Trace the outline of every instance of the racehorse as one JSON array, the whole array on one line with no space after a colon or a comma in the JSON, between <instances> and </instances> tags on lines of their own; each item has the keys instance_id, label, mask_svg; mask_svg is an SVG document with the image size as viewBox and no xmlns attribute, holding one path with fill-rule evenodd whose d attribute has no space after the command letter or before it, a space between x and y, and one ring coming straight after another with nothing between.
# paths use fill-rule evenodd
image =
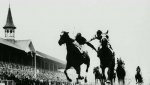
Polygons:
<instances>
[{"instance_id":1,"label":"racehorse","mask_svg":"<svg viewBox=\"0 0 150 85\"><path fill-rule=\"evenodd\" d=\"M102 82L102 75L99 70L99 67L98 66L93 69L93 73L95 74L95 85L98 84L98 80L101 84Z\"/></svg>"},{"instance_id":2,"label":"racehorse","mask_svg":"<svg viewBox=\"0 0 150 85\"><path fill-rule=\"evenodd\" d=\"M105 69L108 68L108 72L107 73L108 77L107 80L109 80L111 84L112 85L113 85L114 70L115 64L115 54L114 53L109 46L110 46L109 41L108 30L105 34L104 32L100 41L101 43L101 49L99 46L98 50L97 54L98 52L98 56L100 59L100 66L102 70L102 83L105 85L106 78L105 75Z\"/></svg>"},{"instance_id":3,"label":"racehorse","mask_svg":"<svg viewBox=\"0 0 150 85\"><path fill-rule=\"evenodd\" d=\"M138 66L136 71L137 71L136 75L135 76L136 84L141 85L142 85L143 81L143 78L140 72L141 72L141 70L139 66Z\"/></svg>"},{"instance_id":4,"label":"racehorse","mask_svg":"<svg viewBox=\"0 0 150 85\"><path fill-rule=\"evenodd\" d=\"M120 59L117 58L117 66L116 71L118 79L118 83L121 84L122 81L123 85L125 84L125 77L126 73L124 67L125 63Z\"/></svg>"},{"instance_id":5,"label":"racehorse","mask_svg":"<svg viewBox=\"0 0 150 85\"><path fill-rule=\"evenodd\" d=\"M90 65L90 59L87 53L86 52L82 53L80 52L78 48L77 48L73 42L76 41L71 38L70 37L68 33L70 32L66 32L64 31L63 30L62 35L60 35L60 40L58 42L61 47L62 44L66 44L67 53L66 58L67 62L66 67L64 72L66 76L67 80L71 82L73 80L71 79L70 79L67 73L67 70L71 68L72 67L75 69L78 75L77 82L77 84L79 79L83 80L82 79L84 78L80 75L80 70L81 70L80 66L83 64L86 64L87 65L86 72L88 72L88 69Z\"/></svg>"}]
</instances>

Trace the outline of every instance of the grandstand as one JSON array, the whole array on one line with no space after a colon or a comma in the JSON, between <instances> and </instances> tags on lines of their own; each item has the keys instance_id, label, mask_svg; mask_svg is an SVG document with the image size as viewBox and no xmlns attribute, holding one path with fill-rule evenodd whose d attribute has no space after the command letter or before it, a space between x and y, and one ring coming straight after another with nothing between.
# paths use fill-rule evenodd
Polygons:
<instances>
[{"instance_id":1,"label":"grandstand","mask_svg":"<svg viewBox=\"0 0 150 85\"><path fill-rule=\"evenodd\" d=\"M39 51L36 51L31 40L15 40L15 30L16 28L13 22L11 11L10 7L9 7L6 24L3 28L4 28L5 32L5 38L0 38L0 79L0 84L2 83L6 85L45 85L49 85L58 83L65 84L65 85L70 83L68 82L67 81L65 76L61 71L60 73L59 69L64 69L65 67L65 62L50 56L46 54Z\"/></svg>"}]
</instances>

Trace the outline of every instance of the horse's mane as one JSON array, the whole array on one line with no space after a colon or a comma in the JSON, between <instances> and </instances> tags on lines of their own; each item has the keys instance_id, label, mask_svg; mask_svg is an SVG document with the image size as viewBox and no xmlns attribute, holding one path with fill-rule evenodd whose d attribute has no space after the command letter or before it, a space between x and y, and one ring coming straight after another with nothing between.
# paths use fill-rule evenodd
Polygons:
<instances>
[{"instance_id":1,"label":"horse's mane","mask_svg":"<svg viewBox=\"0 0 150 85\"><path fill-rule=\"evenodd\" d=\"M74 42L76 41L73 39L67 34L66 37L66 41L67 51L69 54L73 54L77 57L79 57L79 55L82 56L80 51L79 50L76 46ZM74 57L73 57L71 58L76 58Z\"/></svg>"},{"instance_id":2,"label":"horse's mane","mask_svg":"<svg viewBox=\"0 0 150 85\"><path fill-rule=\"evenodd\" d=\"M68 40L66 41L69 43L73 43L75 40L71 38L70 37L67 33Z\"/></svg>"}]
</instances>

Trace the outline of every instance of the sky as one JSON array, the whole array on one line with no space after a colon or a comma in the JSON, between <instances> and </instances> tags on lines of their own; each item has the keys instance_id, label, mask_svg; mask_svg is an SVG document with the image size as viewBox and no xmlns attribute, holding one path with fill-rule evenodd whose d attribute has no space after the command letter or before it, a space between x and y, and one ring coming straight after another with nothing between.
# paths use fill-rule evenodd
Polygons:
<instances>
[{"instance_id":1,"label":"sky","mask_svg":"<svg viewBox=\"0 0 150 85\"><path fill-rule=\"evenodd\" d=\"M67 53L65 45L61 46L58 45L58 39L59 41L61 31L68 31L72 39L79 31L89 41L95 34L98 29L102 30L103 32L109 31L110 42L116 54L115 58L120 57L125 61L125 67L130 76L134 79L135 70L138 65L141 67L143 76L145 81L150 80L150 75L148 75L150 71L150 51L150 22L150 0L0 0L0 37L4 38L4 33L3 26L5 25L9 4L10 1L10 5L14 23L17 28L16 29L15 39L18 40L30 39L33 43L36 50L40 51L47 54L62 60L66 61L66 53ZM90 71L92 71L93 66L99 65L99 61L97 57L95 52L88 47L85 46L88 50L91 61L91 66ZM99 42L95 40L91 42L97 49Z\"/></svg>"}]
</instances>

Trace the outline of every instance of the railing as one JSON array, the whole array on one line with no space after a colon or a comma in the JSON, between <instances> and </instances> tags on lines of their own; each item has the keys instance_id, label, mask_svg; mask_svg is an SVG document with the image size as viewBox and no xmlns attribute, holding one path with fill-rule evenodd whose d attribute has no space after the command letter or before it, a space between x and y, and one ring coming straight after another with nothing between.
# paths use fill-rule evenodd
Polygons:
<instances>
[{"instance_id":1,"label":"railing","mask_svg":"<svg viewBox=\"0 0 150 85\"><path fill-rule=\"evenodd\" d=\"M16 85L16 83L12 80L0 80L0 85Z\"/></svg>"}]
</instances>

